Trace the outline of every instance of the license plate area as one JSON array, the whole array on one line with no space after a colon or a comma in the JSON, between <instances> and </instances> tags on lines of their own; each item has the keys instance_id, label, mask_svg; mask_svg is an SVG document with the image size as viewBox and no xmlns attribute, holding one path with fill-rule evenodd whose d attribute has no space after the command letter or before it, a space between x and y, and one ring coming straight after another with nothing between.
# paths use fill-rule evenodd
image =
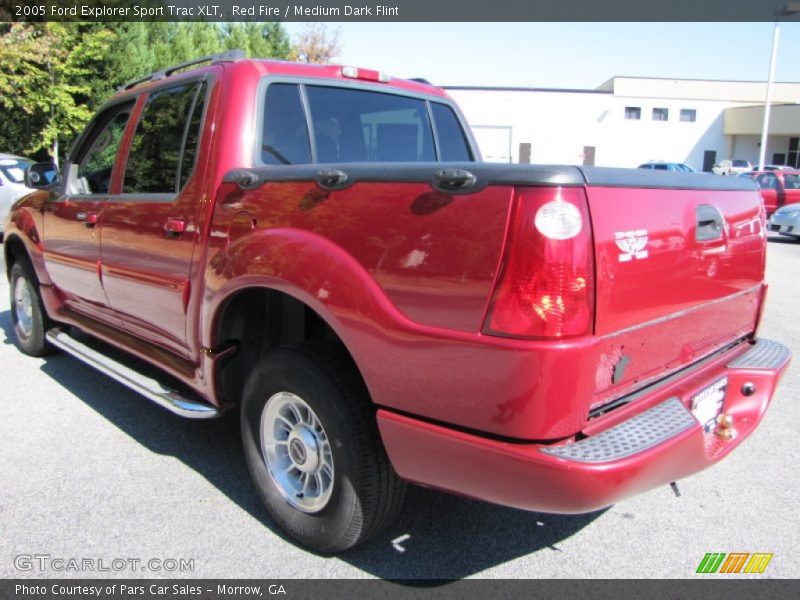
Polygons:
<instances>
[{"instance_id":1,"label":"license plate area","mask_svg":"<svg viewBox=\"0 0 800 600\"><path fill-rule=\"evenodd\" d=\"M724 377L709 386L691 398L691 411L695 417L702 426L705 432L710 432L715 425L718 416L722 410L727 390L728 382L728 378Z\"/></svg>"}]
</instances>

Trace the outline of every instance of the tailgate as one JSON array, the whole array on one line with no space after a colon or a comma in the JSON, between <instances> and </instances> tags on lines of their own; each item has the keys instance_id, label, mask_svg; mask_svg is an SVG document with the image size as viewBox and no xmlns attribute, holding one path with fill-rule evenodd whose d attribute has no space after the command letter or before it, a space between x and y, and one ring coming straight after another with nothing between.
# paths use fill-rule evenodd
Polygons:
<instances>
[{"instance_id":1,"label":"tailgate","mask_svg":"<svg viewBox=\"0 0 800 600\"><path fill-rule=\"evenodd\" d=\"M664 175L625 170L585 169L596 256L596 300L595 333L601 340L601 357L596 379L596 396L591 406L596 406L689 364L754 332L761 296L766 252L763 208L757 188L745 179L686 174Z\"/></svg>"}]
</instances>

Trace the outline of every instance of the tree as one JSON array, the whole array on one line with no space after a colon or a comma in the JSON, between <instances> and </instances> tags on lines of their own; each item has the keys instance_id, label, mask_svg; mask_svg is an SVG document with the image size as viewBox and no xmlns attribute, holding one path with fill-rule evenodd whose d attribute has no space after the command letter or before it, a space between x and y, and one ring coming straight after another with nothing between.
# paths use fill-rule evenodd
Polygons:
<instances>
[{"instance_id":1,"label":"tree","mask_svg":"<svg viewBox=\"0 0 800 600\"><path fill-rule=\"evenodd\" d=\"M293 48L281 23L231 23L223 26L207 22L163 22L73 23L0 23L0 106L7 118L0 119L0 150L23 154L48 154L57 161L66 141L82 129L97 109L124 83L172 65L229 49L242 48L251 57L287 59ZM324 53L338 52L338 36L331 39L323 28L318 35L311 36L302 53L314 60L320 60Z\"/></svg>"},{"instance_id":2,"label":"tree","mask_svg":"<svg viewBox=\"0 0 800 600\"><path fill-rule=\"evenodd\" d=\"M308 23L297 35L290 55L292 60L310 63L327 63L341 52L341 44L339 40L340 30L329 31L322 23Z\"/></svg>"},{"instance_id":3,"label":"tree","mask_svg":"<svg viewBox=\"0 0 800 600\"><path fill-rule=\"evenodd\" d=\"M31 136L16 140L4 140L18 151L29 153L45 148L57 164L59 159L59 144L79 131L90 118L93 111L87 103L91 100L92 87L85 78L92 72L88 65L104 57L114 36L109 30L81 31L80 26L49 22L34 24L14 24L2 38L0 45L0 101L9 114L18 114L31 120L32 126Z\"/></svg>"}]
</instances>

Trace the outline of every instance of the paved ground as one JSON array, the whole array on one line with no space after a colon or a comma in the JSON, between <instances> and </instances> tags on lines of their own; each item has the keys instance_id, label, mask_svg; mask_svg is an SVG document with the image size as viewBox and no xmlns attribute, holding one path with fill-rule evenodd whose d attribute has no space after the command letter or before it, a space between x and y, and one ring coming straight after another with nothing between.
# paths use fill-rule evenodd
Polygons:
<instances>
[{"instance_id":1,"label":"paved ground","mask_svg":"<svg viewBox=\"0 0 800 600\"><path fill-rule=\"evenodd\" d=\"M50 554L53 558L101 558L107 566L116 558L194 559L193 577L346 578L378 577L382 578L691 577L705 552L774 552L766 574L775 577L800 577L800 530L798 523L800 445L796 438L800 414L800 367L796 364L787 375L760 429L737 451L713 469L680 482L680 499L667 486L592 515L567 517L521 512L420 489L412 489L400 519L373 544L338 558L319 558L288 542L265 515L245 470L235 417L215 422L190 422L175 417L63 354L41 360L25 357L12 346L7 284L0 281L0 385L3 414L0 424L0 577L63 577L58 571L17 571L13 558L22 554ZM762 335L776 339L800 351L800 244L774 239L769 243L768 276L771 287ZM394 551L390 540L407 533L406 553ZM147 572L124 569L120 577L154 576Z\"/></svg>"}]
</instances>

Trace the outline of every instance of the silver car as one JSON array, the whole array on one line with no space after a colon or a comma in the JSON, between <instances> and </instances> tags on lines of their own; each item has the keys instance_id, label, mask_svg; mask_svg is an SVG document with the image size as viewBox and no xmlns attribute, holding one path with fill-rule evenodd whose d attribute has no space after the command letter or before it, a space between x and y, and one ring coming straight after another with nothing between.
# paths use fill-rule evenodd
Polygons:
<instances>
[{"instance_id":1,"label":"silver car","mask_svg":"<svg viewBox=\"0 0 800 600\"><path fill-rule=\"evenodd\" d=\"M795 238L800 238L800 204L789 204L777 209L770 218L770 224L769 229L784 235Z\"/></svg>"},{"instance_id":2,"label":"silver car","mask_svg":"<svg viewBox=\"0 0 800 600\"><path fill-rule=\"evenodd\" d=\"M32 160L23 157L7 154L0 153L0 238L2 238L2 231L11 206L17 199L35 190L24 185L24 169L34 163Z\"/></svg>"}]
</instances>

